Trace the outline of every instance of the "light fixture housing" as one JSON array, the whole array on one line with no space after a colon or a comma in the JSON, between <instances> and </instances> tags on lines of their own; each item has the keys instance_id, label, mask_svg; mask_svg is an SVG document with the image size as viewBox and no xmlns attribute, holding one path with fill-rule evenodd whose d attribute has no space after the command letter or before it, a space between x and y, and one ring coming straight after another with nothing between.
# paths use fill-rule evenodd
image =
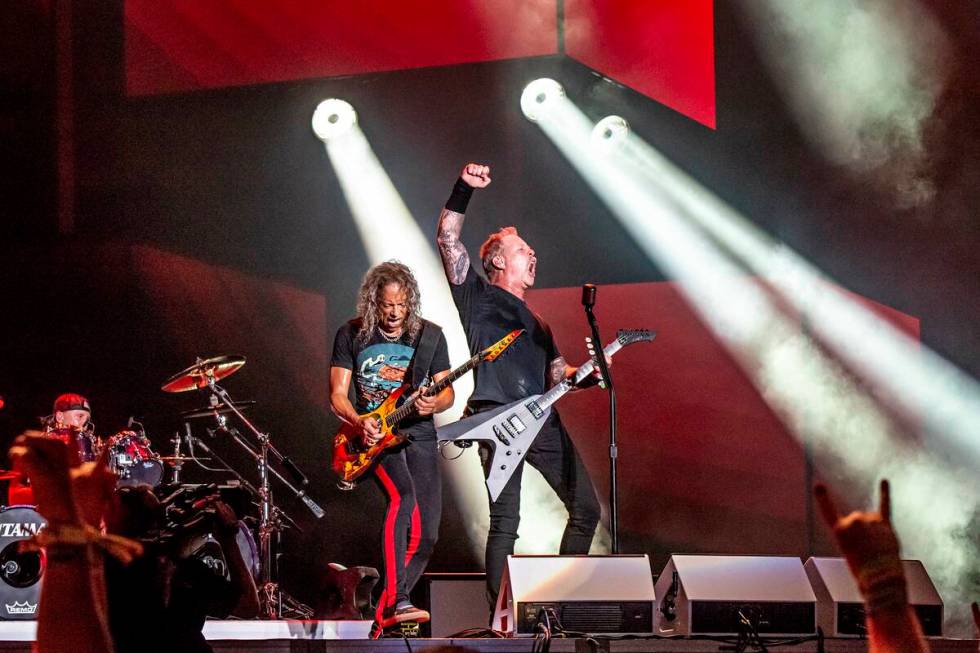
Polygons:
<instances>
[{"instance_id":1,"label":"light fixture housing","mask_svg":"<svg viewBox=\"0 0 980 653\"><path fill-rule=\"evenodd\" d=\"M628 122L622 117L615 115L610 115L600 120L594 127L591 136L591 141L593 145L603 150L607 150L624 142L630 132L630 127Z\"/></svg>"},{"instance_id":2,"label":"light fixture housing","mask_svg":"<svg viewBox=\"0 0 980 653\"><path fill-rule=\"evenodd\" d=\"M357 122L357 113L349 103L343 100L333 98L322 101L314 111L311 123L314 132L323 142L347 133Z\"/></svg>"},{"instance_id":3,"label":"light fixture housing","mask_svg":"<svg viewBox=\"0 0 980 653\"><path fill-rule=\"evenodd\" d=\"M525 116L532 122L536 122L555 106L557 102L566 96L562 85L550 78L539 78L529 83L522 92L521 101L521 109Z\"/></svg>"}]
</instances>

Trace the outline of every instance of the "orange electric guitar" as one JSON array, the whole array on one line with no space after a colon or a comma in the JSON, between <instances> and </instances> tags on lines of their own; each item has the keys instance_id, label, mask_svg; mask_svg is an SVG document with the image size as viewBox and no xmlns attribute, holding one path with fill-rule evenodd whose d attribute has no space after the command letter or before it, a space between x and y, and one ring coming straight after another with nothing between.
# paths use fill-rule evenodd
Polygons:
<instances>
[{"instance_id":1,"label":"orange electric guitar","mask_svg":"<svg viewBox=\"0 0 980 653\"><path fill-rule=\"evenodd\" d=\"M406 438L394 431L400 421L412 414L418 395L413 393L398 406L399 401L410 387L407 383L395 390L371 413L360 416L362 420L367 416L374 418L380 424L382 437L375 445L366 448L355 426L344 423L335 435L332 468L341 479L339 486L343 489L353 489L355 480L364 474L383 452L404 442ZM525 330L513 330L499 341L476 354L439 381L425 388L423 392L426 397L435 396L459 378L483 362L491 362L500 356Z\"/></svg>"}]
</instances>

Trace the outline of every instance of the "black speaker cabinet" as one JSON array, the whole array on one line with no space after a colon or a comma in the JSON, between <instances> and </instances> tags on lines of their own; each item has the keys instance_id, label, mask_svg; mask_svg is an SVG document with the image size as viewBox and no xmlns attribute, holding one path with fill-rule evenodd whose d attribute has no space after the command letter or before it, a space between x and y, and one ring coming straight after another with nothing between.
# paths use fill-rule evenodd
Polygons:
<instances>
[{"instance_id":1,"label":"black speaker cabinet","mask_svg":"<svg viewBox=\"0 0 980 653\"><path fill-rule=\"evenodd\" d=\"M413 603L430 611L431 621L422 625L422 635L428 637L445 638L468 629L488 627L489 613L486 584L486 575L482 573L433 573L423 573L422 582L418 583L413 593Z\"/></svg>"},{"instance_id":2,"label":"black speaker cabinet","mask_svg":"<svg viewBox=\"0 0 980 653\"><path fill-rule=\"evenodd\" d=\"M565 630L597 634L651 634L653 629L654 588L648 555L557 556L553 555L513 555L508 557L493 618L493 628L514 636L534 636L539 622L546 614L549 620L556 618Z\"/></svg>"},{"instance_id":3,"label":"black speaker cabinet","mask_svg":"<svg viewBox=\"0 0 980 653\"><path fill-rule=\"evenodd\" d=\"M747 631L746 622L761 636L802 636L816 634L816 599L800 560L796 557L759 556L673 555L656 582L658 633L664 635L731 635Z\"/></svg>"},{"instance_id":4,"label":"black speaker cabinet","mask_svg":"<svg viewBox=\"0 0 980 653\"><path fill-rule=\"evenodd\" d=\"M805 569L817 598L817 620L826 635L834 637L858 637L866 635L863 601L856 583L844 559L812 557L805 564ZM944 604L922 563L916 560L902 560L908 588L909 600L927 637L943 637Z\"/></svg>"}]
</instances>

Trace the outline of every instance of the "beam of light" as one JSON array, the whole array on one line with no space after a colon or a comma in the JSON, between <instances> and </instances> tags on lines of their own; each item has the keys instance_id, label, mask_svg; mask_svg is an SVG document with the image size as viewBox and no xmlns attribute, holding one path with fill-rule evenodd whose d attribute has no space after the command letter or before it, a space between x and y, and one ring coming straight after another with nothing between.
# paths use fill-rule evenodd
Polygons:
<instances>
[{"instance_id":1,"label":"beam of light","mask_svg":"<svg viewBox=\"0 0 980 653\"><path fill-rule=\"evenodd\" d=\"M657 265L677 281L696 312L732 354L760 392L792 432L816 451L830 468L862 481L870 491L879 476L889 475L894 481L896 505L902 508L898 524L908 553L922 558L948 599L969 595L965 585L976 557L968 537L980 503L975 468L951 466L946 459L908 444L892 418L867 391L853 381L852 370L823 354L821 346L805 333L798 318L786 315L780 306L791 300L801 277L785 275L788 257L780 256L782 277L796 280L781 287L788 294L777 304L763 284L749 277L730 252L753 242L742 221L727 221L730 214L690 203L690 193L679 192L691 180L673 179L663 166L655 167L636 153L651 150L634 135L627 136L627 155L616 150L604 156L592 142L593 124L565 97L537 123ZM825 303L807 305L806 317L821 336L828 329ZM865 351L874 351L885 322L877 321L871 334L857 334ZM705 220L706 213L727 230L708 231ZM861 314L866 321L875 319L855 304L848 304L849 314ZM845 302L844 295L838 292L836 302ZM926 381L937 384L940 379L930 377ZM883 362L870 358L872 366Z\"/></svg>"},{"instance_id":2,"label":"beam of light","mask_svg":"<svg viewBox=\"0 0 980 653\"><path fill-rule=\"evenodd\" d=\"M980 384L938 355L853 300L810 263L784 243L777 242L640 139L627 140L618 153L636 173L665 190L686 216L709 234L733 256L780 291L785 300L803 315L812 331L844 361L852 371L875 389L876 395L911 419L920 420L933 441L944 441L966 467L980 468Z\"/></svg>"},{"instance_id":3,"label":"beam of light","mask_svg":"<svg viewBox=\"0 0 980 653\"><path fill-rule=\"evenodd\" d=\"M948 598L967 597L979 589L968 577L980 550L975 523L980 517L980 486L975 471L980 468L980 383L851 298L809 262L785 244L774 240L640 139L632 138L617 153L635 176L664 190L685 217L722 246L733 259L764 279L802 318L811 332L872 392L878 401L906 421L917 423L930 450L896 444L896 437L870 439L867 431L859 431L857 440L837 440L837 430L807 424L813 413L800 410L789 426L825 451L843 459L854 474L870 481L877 477L891 477L901 496L895 500L911 513L910 528L902 533L906 550L923 557ZM951 627L968 622L964 610L950 609ZM808 370L809 355L793 364L802 372ZM785 380L772 378L767 392ZM847 383L840 391L855 392L854 383ZM801 381L806 388L809 373Z\"/></svg>"},{"instance_id":4,"label":"beam of light","mask_svg":"<svg viewBox=\"0 0 980 653\"><path fill-rule=\"evenodd\" d=\"M935 192L922 170L927 156L922 130L943 87L949 48L945 34L926 9L916 0L894 0L884 3L874 0L795 0L743 0L740 5L755 24L752 33L760 45L774 80L792 108L802 132L830 161L861 173L871 173L892 188L901 204L909 207L929 200Z\"/></svg>"},{"instance_id":5,"label":"beam of light","mask_svg":"<svg viewBox=\"0 0 980 653\"><path fill-rule=\"evenodd\" d=\"M441 262L434 249L434 234L423 233L388 176L358 124L353 109L345 102L335 100L320 105L316 122L325 143L325 148L353 217L371 265L395 258L409 266L416 276L420 288L424 316L444 328L452 363L455 367L470 357L467 342L447 284ZM533 527L533 535L518 540L517 553L541 553L557 551L567 515L562 505L539 473L525 473L522 489L523 521L520 534ZM443 460L442 469L449 480L466 524L466 529L473 551L482 561L489 519L488 504L481 465L474 446L452 461ZM437 425L458 419L473 388L472 375L466 375L454 384L456 400L452 408L436 416ZM457 449L451 444L443 452L448 457L456 455Z\"/></svg>"}]
</instances>

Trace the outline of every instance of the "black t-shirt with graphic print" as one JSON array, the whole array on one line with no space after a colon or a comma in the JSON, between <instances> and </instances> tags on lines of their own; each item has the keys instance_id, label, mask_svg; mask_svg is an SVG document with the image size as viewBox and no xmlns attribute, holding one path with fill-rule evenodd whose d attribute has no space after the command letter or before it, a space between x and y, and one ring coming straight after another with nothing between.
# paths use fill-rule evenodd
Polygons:
<instances>
[{"instance_id":1,"label":"black t-shirt with graphic print","mask_svg":"<svg viewBox=\"0 0 980 653\"><path fill-rule=\"evenodd\" d=\"M339 367L352 370L353 402L356 411L361 415L372 411L386 399L388 395L406 382L406 373L411 365L418 339L413 342L406 332L397 342L388 342L376 328L367 341L360 343L355 340L361 325L360 320L354 319L339 328L334 341L331 367ZM413 415L403 420L396 430L417 440L435 439L435 428L431 414L424 417ZM434 374L449 370L450 364L447 344L444 334L440 332L433 358L425 376L428 383Z\"/></svg>"},{"instance_id":2,"label":"black t-shirt with graphic print","mask_svg":"<svg viewBox=\"0 0 980 653\"><path fill-rule=\"evenodd\" d=\"M542 393L547 389L550 363L560 355L549 327L542 319L529 309L524 301L507 291L487 282L470 266L463 284L449 284L466 334L470 351L474 353L495 343L509 332L516 329L525 329L526 333L520 336L501 357L494 361L480 365L475 370L475 388L467 403L472 408L489 403L504 404Z\"/></svg>"}]
</instances>

